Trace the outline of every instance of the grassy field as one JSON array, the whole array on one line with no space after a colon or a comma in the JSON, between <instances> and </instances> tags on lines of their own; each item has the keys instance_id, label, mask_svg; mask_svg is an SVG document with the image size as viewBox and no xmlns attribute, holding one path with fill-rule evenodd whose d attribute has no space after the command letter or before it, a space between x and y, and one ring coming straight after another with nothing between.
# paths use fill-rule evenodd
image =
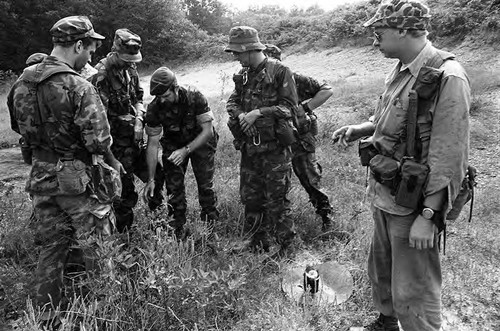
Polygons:
<instances>
[{"instance_id":1,"label":"grassy field","mask_svg":"<svg viewBox=\"0 0 500 331\"><path fill-rule=\"evenodd\" d=\"M114 268L85 280L88 293L85 297L74 294L63 330L71 330L70 324L82 324L81 330L347 330L351 327L367 324L378 314L372 305L366 263L372 228L369 208L364 201L366 170L359 165L355 146L345 149L332 144L329 135L341 125L366 120L373 110L378 94L382 92L384 75L393 63L369 48L345 50L337 49L324 52L290 56L283 61L293 69L329 82L334 89L334 96L318 111L320 123L318 158L323 168L323 184L335 208L335 218L338 229L350 234L350 240L324 239L320 234L321 220L316 216L305 192L294 177L290 198L293 203L292 215L297 225L300 238L297 245L301 254L322 261L338 261L350 271L354 283L353 294L346 303L313 309L300 307L284 296L279 287L282 271L295 265L283 262L263 263L264 255L246 253L232 254L232 247L248 237L242 230L242 206L239 202L239 154L234 150L226 123L225 101L232 87L231 75L238 67L234 62L177 69L180 82L198 86L207 97L216 116L216 126L221 137L217 151L215 180L222 220L214 229L221 241L215 250L205 242L208 230L198 220L199 210L193 176L188 174L188 216L193 238L180 244L170 239L163 230L150 230L165 218L161 213L149 214L141 200L136 210L136 228L129 236L117 235L99 245L99 254L112 260ZM491 331L500 329L500 245L497 239L500 235L500 208L498 204L500 181L497 168L500 158L499 141L500 115L499 110L500 72L499 63L465 62L475 91L471 122L471 162L478 167L479 176L472 223L467 223L465 212L449 229L446 253L443 257L443 300L446 331ZM29 299L37 257L37 250L29 223L30 207L26 194L22 190L22 181L0 182L0 288L0 327L15 326L22 330L34 330L39 313L31 307ZM17 137L8 132L8 119L3 101L6 96L0 96L0 138L15 142ZM147 91L147 76L143 80Z\"/></svg>"}]
</instances>

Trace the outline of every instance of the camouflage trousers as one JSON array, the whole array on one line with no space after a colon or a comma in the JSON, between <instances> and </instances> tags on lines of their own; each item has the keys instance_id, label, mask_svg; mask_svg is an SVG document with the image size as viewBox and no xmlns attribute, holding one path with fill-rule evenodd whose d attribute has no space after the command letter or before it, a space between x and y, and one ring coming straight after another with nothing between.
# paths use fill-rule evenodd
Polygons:
<instances>
[{"instance_id":1,"label":"camouflage trousers","mask_svg":"<svg viewBox=\"0 0 500 331\"><path fill-rule=\"evenodd\" d=\"M201 209L200 218L204 221L211 223L219 220L219 213L217 209L217 198L214 188L215 156L217 141L217 133L210 139L207 144L193 151L184 161L179 167L175 165L167 159L171 153L177 149L182 147L172 142L162 141L163 151L163 167L168 199L168 206L169 216L173 216L173 221L169 224L174 228L179 229L183 227L186 222L186 217L187 203L185 189L185 175L189 161L191 161L191 165L197 184L199 202Z\"/></svg>"},{"instance_id":2,"label":"camouflage trousers","mask_svg":"<svg viewBox=\"0 0 500 331\"><path fill-rule=\"evenodd\" d=\"M311 202L315 208L317 214L323 217L332 213L332 207L330 203L329 198L321 189L321 183L322 170L321 166L317 161L315 153L315 139L311 134L310 139L305 139L297 142L292 145L292 151L293 155L292 160L293 171L308 194Z\"/></svg>"},{"instance_id":3,"label":"camouflage trousers","mask_svg":"<svg viewBox=\"0 0 500 331\"><path fill-rule=\"evenodd\" d=\"M278 243L284 247L288 246L292 241L296 233L293 221L290 216L290 202L287 197L291 187L291 148L279 146L271 150L258 153L248 153L248 146L244 145L242 149L240 172L240 192L241 200L245 207L245 232L251 234L253 245L257 245L267 250L270 244L270 237L275 237Z\"/></svg>"},{"instance_id":4,"label":"camouflage trousers","mask_svg":"<svg viewBox=\"0 0 500 331\"><path fill-rule=\"evenodd\" d=\"M115 223L115 216L110 204L101 204L87 192L76 196L49 196L33 195L33 202L34 216L32 220L35 231L35 244L41 247L36 273L35 290L35 300L40 307L44 306L48 309L59 306L63 297L64 279L70 270L91 272L99 270L99 262L95 250L96 240L100 237L109 236Z\"/></svg>"},{"instance_id":5,"label":"camouflage trousers","mask_svg":"<svg viewBox=\"0 0 500 331\"><path fill-rule=\"evenodd\" d=\"M122 164L126 171L126 174L121 176L122 186L122 194L120 199L113 204L115 210L117 231L122 232L131 227L134 219L133 209L138 201L138 194L135 188L135 174L142 182L147 182L148 176L148 171L145 150L135 145L127 146L112 145L112 151L114 155ZM162 167L158 162L155 177L155 188L153 198L148 201L148 206L151 210L155 210L163 201L163 195L162 193L164 180L164 176Z\"/></svg>"}]
</instances>

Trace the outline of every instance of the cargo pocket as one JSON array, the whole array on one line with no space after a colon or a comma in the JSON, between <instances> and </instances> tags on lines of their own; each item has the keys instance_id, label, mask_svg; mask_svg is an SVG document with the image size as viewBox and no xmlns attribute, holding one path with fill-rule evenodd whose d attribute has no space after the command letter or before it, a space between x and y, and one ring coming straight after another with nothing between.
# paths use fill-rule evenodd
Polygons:
<instances>
[{"instance_id":1,"label":"cargo pocket","mask_svg":"<svg viewBox=\"0 0 500 331\"><path fill-rule=\"evenodd\" d=\"M86 165L81 161L76 159L74 160L59 160L56 166L56 174L60 192L63 195L76 195L84 193L86 191L87 185L90 181L90 179L86 171Z\"/></svg>"}]
</instances>

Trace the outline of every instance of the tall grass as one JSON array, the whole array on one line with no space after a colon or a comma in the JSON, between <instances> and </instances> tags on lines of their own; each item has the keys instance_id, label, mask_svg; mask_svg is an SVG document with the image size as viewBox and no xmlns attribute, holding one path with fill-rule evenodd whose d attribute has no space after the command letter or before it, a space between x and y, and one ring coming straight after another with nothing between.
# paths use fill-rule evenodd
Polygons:
<instances>
[{"instance_id":1,"label":"tall grass","mask_svg":"<svg viewBox=\"0 0 500 331\"><path fill-rule=\"evenodd\" d=\"M348 240L322 237L320 229L321 224L298 181L294 179L290 197L293 202L292 214L300 237L297 244L299 256L309 254L319 261L338 261L350 271L354 282L353 292L349 300L339 305L331 305L308 309L299 307L283 294L280 288L281 273L297 264L280 261L265 261L266 255L235 251L234 247L249 236L243 232L243 209L239 199L239 153L234 150L230 133L226 126L225 104L232 82L227 75L221 74L216 78L220 93L208 99L216 118L215 124L220 136L216 159L217 168L215 182L221 219L213 230L200 223L195 180L191 172L187 174L188 226L193 234L186 242L178 243L168 231L155 225L166 217L161 213L151 214L141 200L136 210L135 228L129 235L115 235L98 244L98 255L111 262L112 268L104 268L103 272L83 278L85 293L75 292L65 310L62 330L73 330L76 324L82 330L346 330L353 326L362 326L378 315L371 302L370 287L365 267L372 230L371 213L365 202L365 169L360 168L355 147L343 148L332 144L330 138L332 131L341 125L366 120L372 111L380 89L382 76L335 82L330 80L336 95L319 113L320 129L317 156L323 168L323 184L334 206L336 227L350 236ZM497 264L499 247L496 239L500 234L500 211L495 200L499 188L498 178L488 177L488 181L480 182L476 193L475 220L470 224L464 222L464 217L451 226L446 254L443 258L444 289L443 302L445 309L456 312L461 324L476 330L498 330L499 284ZM28 297L33 279L32 274L37 258L37 248L32 241L27 196L16 183L0 183L4 198L0 200L1 219L0 224L0 283L6 294L0 305L5 311L18 315L17 324L23 330L36 330L41 315L38 308L33 308ZM475 126L473 130L491 130L493 125L487 118L499 112L494 110L495 101L478 104L476 121L487 124L483 127ZM491 86L477 87L474 94L483 101L491 91ZM498 143L489 135L484 133L484 145L492 148ZM212 231L221 239L214 243L209 240ZM482 157L473 149L473 159ZM485 74L479 80L494 78ZM71 293L71 283L67 283L67 291ZM479 165L480 173L486 170Z\"/></svg>"}]
</instances>

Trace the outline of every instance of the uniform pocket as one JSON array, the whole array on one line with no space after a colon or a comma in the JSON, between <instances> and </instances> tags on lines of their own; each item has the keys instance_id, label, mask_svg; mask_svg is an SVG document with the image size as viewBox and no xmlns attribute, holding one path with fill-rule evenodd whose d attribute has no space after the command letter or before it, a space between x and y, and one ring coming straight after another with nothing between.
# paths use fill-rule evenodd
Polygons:
<instances>
[{"instance_id":1,"label":"uniform pocket","mask_svg":"<svg viewBox=\"0 0 500 331\"><path fill-rule=\"evenodd\" d=\"M56 175L59 186L59 189L62 195L76 195L84 193L90 180L86 170L86 165L81 161L76 159L74 160L67 160L65 161L59 160L56 166Z\"/></svg>"}]
</instances>

